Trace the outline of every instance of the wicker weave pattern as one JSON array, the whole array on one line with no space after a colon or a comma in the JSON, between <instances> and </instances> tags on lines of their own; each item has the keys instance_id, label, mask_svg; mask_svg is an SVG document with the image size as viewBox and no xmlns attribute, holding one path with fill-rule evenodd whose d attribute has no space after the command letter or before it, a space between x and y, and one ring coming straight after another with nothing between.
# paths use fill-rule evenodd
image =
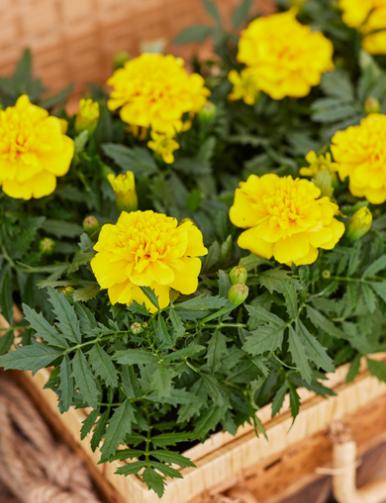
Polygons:
<instances>
[{"instance_id":1,"label":"wicker weave pattern","mask_svg":"<svg viewBox=\"0 0 386 503\"><path fill-rule=\"evenodd\" d=\"M9 71L18 59L23 48L30 47L34 53L36 71L54 90L71 81L76 83L76 91L80 91L86 83L92 81L103 82L110 73L112 56L119 50L125 50L134 55L139 52L143 43L163 39L170 41L183 27L205 20L205 14L200 0L0 0L0 74ZM238 0L222 0L217 2L226 17ZM266 7L269 0L255 0L256 7Z\"/></svg>"}]
</instances>

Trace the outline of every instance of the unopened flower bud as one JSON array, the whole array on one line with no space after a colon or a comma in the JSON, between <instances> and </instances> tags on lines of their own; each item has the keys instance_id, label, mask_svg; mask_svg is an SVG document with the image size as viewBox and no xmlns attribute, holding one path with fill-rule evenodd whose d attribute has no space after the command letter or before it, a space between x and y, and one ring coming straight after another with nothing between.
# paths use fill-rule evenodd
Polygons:
<instances>
[{"instance_id":1,"label":"unopened flower bud","mask_svg":"<svg viewBox=\"0 0 386 503\"><path fill-rule=\"evenodd\" d=\"M124 51L120 51L116 53L113 58L113 65L114 69L118 69L124 66L126 62L130 59L128 52Z\"/></svg>"},{"instance_id":2,"label":"unopened flower bud","mask_svg":"<svg viewBox=\"0 0 386 503\"><path fill-rule=\"evenodd\" d=\"M54 252L56 244L54 240L50 238L46 237L46 238L41 239L39 243L39 248L40 252L44 255L50 255Z\"/></svg>"},{"instance_id":3,"label":"unopened flower bud","mask_svg":"<svg viewBox=\"0 0 386 503\"><path fill-rule=\"evenodd\" d=\"M83 228L86 233L90 235L98 231L100 227L100 223L97 218L93 215L89 215L84 218L83 223Z\"/></svg>"},{"instance_id":4,"label":"unopened flower bud","mask_svg":"<svg viewBox=\"0 0 386 503\"><path fill-rule=\"evenodd\" d=\"M238 306L242 304L247 298L249 293L249 288L244 284L239 283L237 284L232 285L228 291L228 299L234 306Z\"/></svg>"},{"instance_id":5,"label":"unopened flower bud","mask_svg":"<svg viewBox=\"0 0 386 503\"><path fill-rule=\"evenodd\" d=\"M379 100L371 96L366 99L364 107L365 111L366 114L379 113L381 109L381 106Z\"/></svg>"},{"instance_id":6,"label":"unopened flower bud","mask_svg":"<svg viewBox=\"0 0 386 503\"><path fill-rule=\"evenodd\" d=\"M322 278L326 280L331 279L331 271L329 270L323 270L322 273Z\"/></svg>"},{"instance_id":7,"label":"unopened flower bud","mask_svg":"<svg viewBox=\"0 0 386 503\"><path fill-rule=\"evenodd\" d=\"M135 184L135 177L133 171L127 171L126 173L117 175L113 174L108 174L107 178L115 194L117 207L121 210L132 211L136 210L138 206L138 202Z\"/></svg>"},{"instance_id":8,"label":"unopened flower bud","mask_svg":"<svg viewBox=\"0 0 386 503\"><path fill-rule=\"evenodd\" d=\"M217 112L217 108L215 104L212 102L208 101L200 111L198 115L199 119L201 123L206 125L211 123L215 120Z\"/></svg>"},{"instance_id":9,"label":"unopened flower bud","mask_svg":"<svg viewBox=\"0 0 386 503\"><path fill-rule=\"evenodd\" d=\"M232 284L236 284L240 283L241 284L245 284L247 279L248 274L246 269L244 267L240 266L236 266L231 269L231 270L229 274L230 279Z\"/></svg>"},{"instance_id":10,"label":"unopened flower bud","mask_svg":"<svg viewBox=\"0 0 386 503\"><path fill-rule=\"evenodd\" d=\"M87 131L90 135L94 132L98 123L99 118L100 114L100 108L98 102L94 101L90 99L81 99L79 106L79 110L75 120L75 129L78 134L83 131Z\"/></svg>"},{"instance_id":11,"label":"unopened flower bud","mask_svg":"<svg viewBox=\"0 0 386 503\"><path fill-rule=\"evenodd\" d=\"M143 332L144 328L143 324L138 322L133 322L130 326L131 332L135 335L137 335Z\"/></svg>"},{"instance_id":12,"label":"unopened flower bud","mask_svg":"<svg viewBox=\"0 0 386 503\"><path fill-rule=\"evenodd\" d=\"M373 217L371 212L368 207L362 207L353 214L348 223L346 236L351 240L354 241L358 240L368 233L372 226Z\"/></svg>"}]
</instances>

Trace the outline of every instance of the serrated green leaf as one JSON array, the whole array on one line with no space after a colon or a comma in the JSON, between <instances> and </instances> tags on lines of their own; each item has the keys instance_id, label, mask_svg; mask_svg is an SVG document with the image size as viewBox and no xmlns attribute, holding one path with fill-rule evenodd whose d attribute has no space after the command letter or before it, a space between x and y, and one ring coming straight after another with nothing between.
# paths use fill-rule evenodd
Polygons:
<instances>
[{"instance_id":1,"label":"serrated green leaf","mask_svg":"<svg viewBox=\"0 0 386 503\"><path fill-rule=\"evenodd\" d=\"M92 299L99 293L100 289L98 285L96 284L93 284L74 290L72 297L75 302L86 302Z\"/></svg>"},{"instance_id":2,"label":"serrated green leaf","mask_svg":"<svg viewBox=\"0 0 386 503\"><path fill-rule=\"evenodd\" d=\"M352 362L351 362L349 370L346 377L346 382L349 383L353 382L359 373L360 368L361 356L360 354L356 355Z\"/></svg>"},{"instance_id":3,"label":"serrated green leaf","mask_svg":"<svg viewBox=\"0 0 386 503\"><path fill-rule=\"evenodd\" d=\"M90 446L94 452L98 447L106 430L107 424L109 417L109 411L107 410L102 413L95 426L94 431L90 442Z\"/></svg>"},{"instance_id":4,"label":"serrated green leaf","mask_svg":"<svg viewBox=\"0 0 386 503\"><path fill-rule=\"evenodd\" d=\"M183 476L180 472L166 464L160 462L152 461L152 467L156 469L157 471L162 473L164 475L171 478L183 478Z\"/></svg>"},{"instance_id":5,"label":"serrated green leaf","mask_svg":"<svg viewBox=\"0 0 386 503\"><path fill-rule=\"evenodd\" d=\"M81 338L80 325L74 307L69 302L64 295L57 292L53 289L49 289L48 292L49 300L53 308L60 329L63 334L70 342L81 343Z\"/></svg>"},{"instance_id":6,"label":"serrated green leaf","mask_svg":"<svg viewBox=\"0 0 386 503\"><path fill-rule=\"evenodd\" d=\"M84 420L82 423L82 426L80 432L80 437L82 440L90 433L93 426L99 414L97 410L92 410Z\"/></svg>"},{"instance_id":7,"label":"serrated green leaf","mask_svg":"<svg viewBox=\"0 0 386 503\"><path fill-rule=\"evenodd\" d=\"M115 356L112 358L122 365L145 364L150 364L155 362L156 360L155 356L149 351L142 349L127 349L118 351L113 355Z\"/></svg>"},{"instance_id":8,"label":"serrated green leaf","mask_svg":"<svg viewBox=\"0 0 386 503\"><path fill-rule=\"evenodd\" d=\"M268 325L262 326L246 335L246 340L243 346L243 348L246 352L255 356L268 352L274 351L282 345L285 327L283 322L281 326L273 325Z\"/></svg>"},{"instance_id":9,"label":"serrated green leaf","mask_svg":"<svg viewBox=\"0 0 386 503\"><path fill-rule=\"evenodd\" d=\"M172 464L176 464L182 467L195 467L194 463L190 459L175 452L167 450L156 450L149 453L160 461Z\"/></svg>"},{"instance_id":10,"label":"serrated green leaf","mask_svg":"<svg viewBox=\"0 0 386 503\"><path fill-rule=\"evenodd\" d=\"M343 331L341 330L325 316L319 311L310 306L307 306L306 311L309 319L316 328L320 328L324 332L333 337L340 338L344 338L345 335Z\"/></svg>"},{"instance_id":11,"label":"serrated green leaf","mask_svg":"<svg viewBox=\"0 0 386 503\"><path fill-rule=\"evenodd\" d=\"M191 441L192 437L192 433L172 433L165 433L157 435L152 438L152 442L154 446L159 447L167 447L176 445L178 443Z\"/></svg>"},{"instance_id":12,"label":"serrated green leaf","mask_svg":"<svg viewBox=\"0 0 386 503\"><path fill-rule=\"evenodd\" d=\"M221 367L223 358L227 352L227 347L226 345L227 339L220 331L215 331L215 332L209 341L208 346L206 357L207 363L209 368L211 372L215 372L217 370Z\"/></svg>"},{"instance_id":13,"label":"serrated green leaf","mask_svg":"<svg viewBox=\"0 0 386 503\"><path fill-rule=\"evenodd\" d=\"M205 9L209 15L217 24L221 24L221 16L218 8L214 0L202 0Z\"/></svg>"},{"instance_id":14,"label":"serrated green leaf","mask_svg":"<svg viewBox=\"0 0 386 503\"><path fill-rule=\"evenodd\" d=\"M0 331L0 355L3 355L7 353L11 348L13 344L14 340L14 335L12 330L8 330L4 335L4 332Z\"/></svg>"},{"instance_id":15,"label":"serrated green leaf","mask_svg":"<svg viewBox=\"0 0 386 503\"><path fill-rule=\"evenodd\" d=\"M292 325L289 328L288 340L289 344L289 350L291 354L293 363L294 363L300 374L307 383L311 383L312 379L312 372L308 360L305 349L303 345L302 337L295 331Z\"/></svg>"},{"instance_id":16,"label":"serrated green leaf","mask_svg":"<svg viewBox=\"0 0 386 503\"><path fill-rule=\"evenodd\" d=\"M55 328L51 326L41 313L38 313L25 304L22 305L23 309L24 317L29 323L31 327L36 333L40 337L42 337L45 341L53 346L56 346L60 348L64 348L67 347L67 343L65 339Z\"/></svg>"},{"instance_id":17,"label":"serrated green leaf","mask_svg":"<svg viewBox=\"0 0 386 503\"><path fill-rule=\"evenodd\" d=\"M303 337L305 349L310 359L314 362L316 366L321 368L327 372L333 372L335 369L332 359L328 355L326 350L319 342L316 337L311 334L308 330L304 324L299 321L298 326Z\"/></svg>"},{"instance_id":18,"label":"serrated green leaf","mask_svg":"<svg viewBox=\"0 0 386 503\"><path fill-rule=\"evenodd\" d=\"M62 355L62 352L56 348L43 344L33 343L31 345L20 347L10 353L0 356L0 366L7 370L7 369L22 370L29 370L35 372L50 365L54 361Z\"/></svg>"},{"instance_id":19,"label":"serrated green leaf","mask_svg":"<svg viewBox=\"0 0 386 503\"><path fill-rule=\"evenodd\" d=\"M293 418L296 418L299 412L300 406L300 398L295 387L289 381L290 406L291 412Z\"/></svg>"},{"instance_id":20,"label":"serrated green leaf","mask_svg":"<svg viewBox=\"0 0 386 503\"><path fill-rule=\"evenodd\" d=\"M89 362L97 375L105 382L107 386L116 387L118 384L118 374L110 356L106 352L99 344L95 344L92 348L88 354Z\"/></svg>"},{"instance_id":21,"label":"serrated green leaf","mask_svg":"<svg viewBox=\"0 0 386 503\"><path fill-rule=\"evenodd\" d=\"M212 406L204 412L201 415L199 419L196 424L194 431L194 437L201 439L206 437L208 433L214 429L218 424L222 417L223 413L223 409L217 406Z\"/></svg>"},{"instance_id":22,"label":"serrated green leaf","mask_svg":"<svg viewBox=\"0 0 386 503\"><path fill-rule=\"evenodd\" d=\"M133 408L129 400L125 400L114 412L110 420L106 431L104 443L101 450L102 456L102 461L107 461L120 443L124 441L126 435L131 433L132 429L132 423L135 418Z\"/></svg>"},{"instance_id":23,"label":"serrated green leaf","mask_svg":"<svg viewBox=\"0 0 386 503\"><path fill-rule=\"evenodd\" d=\"M77 387L78 387L82 398L85 403L93 407L96 407L98 402L99 393L95 378L85 356L82 351L77 351L72 361L73 373Z\"/></svg>"},{"instance_id":24,"label":"serrated green leaf","mask_svg":"<svg viewBox=\"0 0 386 503\"><path fill-rule=\"evenodd\" d=\"M135 461L137 462L128 463L118 468L115 473L121 475L126 475L124 476L135 474L137 474L146 466L146 462L142 461Z\"/></svg>"},{"instance_id":25,"label":"serrated green leaf","mask_svg":"<svg viewBox=\"0 0 386 503\"><path fill-rule=\"evenodd\" d=\"M371 277L376 275L380 272L386 270L386 254L380 257L376 260L370 265L366 268L363 274L363 278L366 278Z\"/></svg>"},{"instance_id":26,"label":"serrated green leaf","mask_svg":"<svg viewBox=\"0 0 386 503\"><path fill-rule=\"evenodd\" d=\"M162 477L152 468L147 467L144 471L143 475L143 479L144 481L147 485L149 489L151 489L161 498L164 493L164 481Z\"/></svg>"},{"instance_id":27,"label":"serrated green leaf","mask_svg":"<svg viewBox=\"0 0 386 503\"><path fill-rule=\"evenodd\" d=\"M59 404L60 412L63 413L67 411L73 402L73 395L74 389L73 378L72 374L71 363L67 355L62 360L60 367L60 382L58 390L60 399Z\"/></svg>"},{"instance_id":28,"label":"serrated green leaf","mask_svg":"<svg viewBox=\"0 0 386 503\"><path fill-rule=\"evenodd\" d=\"M278 390L276 393L272 402L272 417L279 413L282 408L286 394L288 390L288 384L286 381Z\"/></svg>"},{"instance_id":29,"label":"serrated green leaf","mask_svg":"<svg viewBox=\"0 0 386 503\"><path fill-rule=\"evenodd\" d=\"M246 308L249 315L249 320L248 325L251 330L256 329L257 327L267 323L273 326L281 327L284 323L282 319L273 313L272 313L263 307L259 305L247 305Z\"/></svg>"}]
</instances>

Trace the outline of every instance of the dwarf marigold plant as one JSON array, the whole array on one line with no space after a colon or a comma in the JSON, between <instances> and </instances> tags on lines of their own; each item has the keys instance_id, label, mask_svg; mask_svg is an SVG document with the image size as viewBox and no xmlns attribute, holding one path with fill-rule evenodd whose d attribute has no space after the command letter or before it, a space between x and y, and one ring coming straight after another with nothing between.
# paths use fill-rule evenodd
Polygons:
<instances>
[{"instance_id":1,"label":"dwarf marigold plant","mask_svg":"<svg viewBox=\"0 0 386 503\"><path fill-rule=\"evenodd\" d=\"M176 37L175 43L200 42L213 36L213 54L207 59L196 55L191 64L170 54L118 55L114 60L115 68L106 86L93 85L80 102L76 113L68 114L63 106L64 92L48 97L41 82L32 77L30 53L26 50L13 75L0 77L0 310L9 327L0 329L0 366L34 372L46 367L51 370L47 386L58 395L61 413L74 406L88 411L79 436L89 436L92 449L100 451L102 463L120 459L119 475L136 475L161 496L170 477L182 477L180 468L192 465L185 451L219 431L234 433L248 421L258 433L264 430L259 418L260 408L271 404L273 417L281 412L287 394L294 419L302 409L300 387L325 396L333 393L325 384L326 374L348 363L347 382L353 380L365 363L372 374L385 382L386 364L372 355L386 350L386 178L384 149L386 125L386 61L369 43L381 43L382 31L368 32L363 26L382 11L382 2L297 1L277 0L277 13L265 18L247 2L240 2L228 23L212 0L206 0L210 24L190 27Z\"/></svg>"}]
</instances>

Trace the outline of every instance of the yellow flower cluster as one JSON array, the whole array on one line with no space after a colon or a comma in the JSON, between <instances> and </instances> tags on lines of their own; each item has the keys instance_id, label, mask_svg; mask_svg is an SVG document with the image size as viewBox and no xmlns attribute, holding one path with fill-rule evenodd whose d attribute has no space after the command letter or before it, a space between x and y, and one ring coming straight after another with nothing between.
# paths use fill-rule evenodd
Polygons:
<instances>
[{"instance_id":1,"label":"yellow flower cluster","mask_svg":"<svg viewBox=\"0 0 386 503\"><path fill-rule=\"evenodd\" d=\"M233 205L230 210L230 218L233 224L246 230L239 236L238 243L241 248L246 249L259 256L269 259L274 257L278 262L289 265L301 265L310 264L316 261L319 247L326 250L333 249L345 231L344 224L335 218L339 208L327 197L320 197L320 190L312 182L302 179L294 179L290 177L280 177L274 174L268 174L260 177L252 174L246 182L242 182L236 191Z\"/></svg>"},{"instance_id":2,"label":"yellow flower cluster","mask_svg":"<svg viewBox=\"0 0 386 503\"><path fill-rule=\"evenodd\" d=\"M371 54L386 54L386 0L339 0L339 5L342 10L343 18L344 22L349 26L357 29L363 34L363 48Z\"/></svg>"},{"instance_id":3,"label":"yellow flower cluster","mask_svg":"<svg viewBox=\"0 0 386 503\"><path fill-rule=\"evenodd\" d=\"M339 131L333 136L331 148L339 175L342 180L348 177L350 190L353 195L359 197L366 197L368 201L374 204L380 204L386 201L386 115L380 114L372 114L361 121L360 125L350 127L343 131Z\"/></svg>"},{"instance_id":4,"label":"yellow flower cluster","mask_svg":"<svg viewBox=\"0 0 386 503\"><path fill-rule=\"evenodd\" d=\"M149 211L122 212L116 224L106 224L102 227L98 241L94 248L97 252L91 262L92 269L101 288L107 289L111 304L119 303L128 304L135 302L145 305L152 313L157 310L140 287L150 287L157 296L160 308L166 307L170 301L170 289L175 290L183 294L193 294L198 286L198 278L201 268L201 261L199 257L207 254L207 250L203 244L202 232L190 221L186 220L179 224L175 218Z\"/></svg>"},{"instance_id":5,"label":"yellow flower cluster","mask_svg":"<svg viewBox=\"0 0 386 503\"><path fill-rule=\"evenodd\" d=\"M91 99L81 99L79 105L79 110L75 122L75 129L77 132L88 131L91 135L95 130L99 119L100 113L100 109L99 104Z\"/></svg>"},{"instance_id":6,"label":"yellow flower cluster","mask_svg":"<svg viewBox=\"0 0 386 503\"><path fill-rule=\"evenodd\" d=\"M209 92L202 77L196 73L190 74L185 69L183 60L170 55L152 54L144 54L129 61L112 75L108 82L112 89L108 105L111 110L120 109L120 115L122 120L133 127L149 129L159 135L148 145L162 156L165 162L172 162L174 145L170 140L178 133L190 127L190 118L200 111L206 102ZM160 134L164 136L166 141L162 142L159 138ZM171 148L165 152L165 145Z\"/></svg>"},{"instance_id":7,"label":"yellow flower cluster","mask_svg":"<svg viewBox=\"0 0 386 503\"><path fill-rule=\"evenodd\" d=\"M131 211L136 210L138 206L138 202L136 190L135 185L135 177L133 171L128 171L123 174L115 175L111 173L106 176L115 194L116 200L117 205L119 209L124 210Z\"/></svg>"},{"instance_id":8,"label":"yellow flower cluster","mask_svg":"<svg viewBox=\"0 0 386 503\"><path fill-rule=\"evenodd\" d=\"M242 72L238 77L233 71L229 77L234 85L234 89L230 99L242 98L250 103L260 89L277 101L285 97L303 97L309 94L311 87L319 84L323 73L333 69L333 45L322 33L314 32L307 26L300 24L297 20L293 10L256 19L242 32L239 43L238 52L238 61L246 65L248 72Z\"/></svg>"},{"instance_id":9,"label":"yellow flower cluster","mask_svg":"<svg viewBox=\"0 0 386 503\"><path fill-rule=\"evenodd\" d=\"M332 160L331 154L327 153L324 155L317 155L315 151L310 151L306 157L306 161L308 162L308 166L300 168L299 172L303 176L309 177L313 177L317 176L320 172L326 171L330 173L335 173L337 170L337 165Z\"/></svg>"},{"instance_id":10,"label":"yellow flower cluster","mask_svg":"<svg viewBox=\"0 0 386 503\"><path fill-rule=\"evenodd\" d=\"M49 115L46 110L30 103L29 98L25 94L17 100L16 105L0 111L0 184L4 192L10 197L24 199L39 198L50 194L56 189L56 178L65 175L69 169L74 152L74 141L64 134L66 125L64 121Z\"/></svg>"}]
</instances>

